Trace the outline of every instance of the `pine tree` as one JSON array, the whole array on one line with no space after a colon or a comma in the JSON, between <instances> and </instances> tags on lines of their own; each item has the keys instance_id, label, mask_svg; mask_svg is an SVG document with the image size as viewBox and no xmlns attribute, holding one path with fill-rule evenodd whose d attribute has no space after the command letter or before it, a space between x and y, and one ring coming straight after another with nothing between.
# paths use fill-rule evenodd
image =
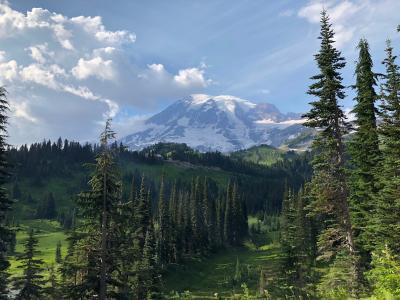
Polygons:
<instances>
[{"instance_id":1,"label":"pine tree","mask_svg":"<svg viewBox=\"0 0 400 300\"><path fill-rule=\"evenodd\" d=\"M55 262L58 264L62 263L61 245L61 243L59 240L56 246L55 258Z\"/></svg>"},{"instance_id":2,"label":"pine tree","mask_svg":"<svg viewBox=\"0 0 400 300\"><path fill-rule=\"evenodd\" d=\"M306 207L304 199L304 195L302 189L296 194L292 190L288 189L285 193L283 204L281 219L281 244L283 256L282 265L281 269L284 281L281 285L281 288L284 289L287 295L293 295L297 298L306 298L307 292L306 287L310 280L310 245L310 234L309 230L310 226L306 218Z\"/></svg>"},{"instance_id":3,"label":"pine tree","mask_svg":"<svg viewBox=\"0 0 400 300\"><path fill-rule=\"evenodd\" d=\"M9 110L9 105L6 96L7 92L4 87L0 87L0 299L8 299L8 290L7 286L8 280L8 275L6 271L9 266L9 263L7 259L7 255L8 243L12 235L11 231L6 224L7 215L11 208L12 202L9 198L7 191L4 186L9 176L7 169L8 169L8 165L6 155L6 151L7 145L6 141L7 135L7 114Z\"/></svg>"},{"instance_id":4,"label":"pine tree","mask_svg":"<svg viewBox=\"0 0 400 300\"><path fill-rule=\"evenodd\" d=\"M105 128L100 137L101 146L100 151L96 159L95 170L93 175L89 182L91 189L90 191L81 193L77 202L83 219L82 230L86 233L86 237L81 248L86 252L87 262L85 274L84 285L88 297L98 295L99 300L105 300L108 292L108 285L113 281L111 277L116 266L114 254L118 252L112 247L116 245L117 236L115 230L111 230L121 221L118 208L121 201L121 183L117 169L114 160L114 155L112 150L109 146L110 140L114 138L115 134L111 129L111 121L107 120Z\"/></svg>"},{"instance_id":5,"label":"pine tree","mask_svg":"<svg viewBox=\"0 0 400 300\"><path fill-rule=\"evenodd\" d=\"M59 285L57 277L57 273L54 267L54 265L51 265L48 269L49 276L48 281L49 285L45 288L45 292L51 300L57 300L62 299L62 297L59 289Z\"/></svg>"},{"instance_id":6,"label":"pine tree","mask_svg":"<svg viewBox=\"0 0 400 300\"><path fill-rule=\"evenodd\" d=\"M375 210L375 197L377 190L377 171L381 157L376 121L376 112L375 103L377 96L374 87L376 83L375 75L372 69L373 65L368 43L365 39L361 39L358 45L359 55L355 73L356 77L356 83L354 87L356 91L355 104L353 111L355 115L355 122L356 126L354 135L350 143L351 163L353 167L351 172L350 189L351 192L350 197L356 240L359 246L358 249L364 253L365 259L368 259L368 252L372 250L371 219L372 212Z\"/></svg>"},{"instance_id":7,"label":"pine tree","mask_svg":"<svg viewBox=\"0 0 400 300\"><path fill-rule=\"evenodd\" d=\"M386 69L381 89L382 88L380 113L382 122L378 129L382 136L383 167L379 170L381 189L378 199L378 206L375 225L377 242L382 246L386 243L390 249L396 255L400 255L400 224L399 220L400 210L400 114L400 69L396 62L396 57L393 53L393 49L389 41L386 50L387 56L383 63Z\"/></svg>"},{"instance_id":8,"label":"pine tree","mask_svg":"<svg viewBox=\"0 0 400 300\"><path fill-rule=\"evenodd\" d=\"M336 258L344 261L343 257L350 257L345 261L351 264L347 266L350 276L343 287L340 281L337 286L329 277L324 276L320 285L322 290L329 286L331 288L345 289L355 296L359 279L359 268L354 239L354 235L350 218L348 199L348 191L345 167L343 135L348 132L349 127L344 114L338 102L345 97L344 88L340 71L345 65L345 61L340 52L334 46L334 33L327 14L324 10L321 15L321 31L320 35L321 45L320 52L314 56L321 73L310 78L315 81L310 87L308 93L317 99L310 103L312 107L308 113L303 116L307 119L306 126L319 129L319 133L313 143L313 148L315 155L312 163L314 171L312 180L313 210L314 215L324 219L325 227L320 231L318 243L320 252L320 258L330 263L330 267L337 267L342 264L335 263ZM328 272L333 270L328 268Z\"/></svg>"},{"instance_id":9,"label":"pine tree","mask_svg":"<svg viewBox=\"0 0 400 300\"><path fill-rule=\"evenodd\" d=\"M80 299L84 298L85 292L87 288L86 283L82 281L82 275L86 270L87 264L86 259L87 258L81 255L85 251L81 251L80 246L83 240L82 233L78 233L73 227L67 238L68 244L67 253L60 267L60 270L62 282L61 287L63 297L61 298L66 300L73 299Z\"/></svg>"},{"instance_id":10,"label":"pine tree","mask_svg":"<svg viewBox=\"0 0 400 300\"><path fill-rule=\"evenodd\" d=\"M170 234L171 230L170 225L170 218L167 204L164 193L164 178L162 175L160 186L158 206L158 232L159 230L158 245L159 257L161 264L162 268L168 263L170 262Z\"/></svg>"},{"instance_id":11,"label":"pine tree","mask_svg":"<svg viewBox=\"0 0 400 300\"><path fill-rule=\"evenodd\" d=\"M233 218L232 219L233 213L232 192L231 183L228 183L226 196L225 201L224 225L224 232L223 230L224 239L225 243L230 244L233 242L233 226L232 222Z\"/></svg>"},{"instance_id":12,"label":"pine tree","mask_svg":"<svg viewBox=\"0 0 400 300\"><path fill-rule=\"evenodd\" d=\"M145 294L143 299L162 299L160 288L160 276L158 270L156 255L154 231L153 225L151 223L146 233L146 237L143 252L143 256L141 262L141 274L143 278L143 282Z\"/></svg>"},{"instance_id":13,"label":"pine tree","mask_svg":"<svg viewBox=\"0 0 400 300\"><path fill-rule=\"evenodd\" d=\"M43 286L44 282L42 273L43 271L43 261L36 256L41 253L36 250L39 241L35 237L33 229L28 232L28 237L24 244L24 252L20 255L17 256L17 260L21 263L18 268L23 270L22 276L17 276L13 279L14 283L13 284L15 289L18 293L15 299L26 300L42 299L44 293Z\"/></svg>"}]
</instances>

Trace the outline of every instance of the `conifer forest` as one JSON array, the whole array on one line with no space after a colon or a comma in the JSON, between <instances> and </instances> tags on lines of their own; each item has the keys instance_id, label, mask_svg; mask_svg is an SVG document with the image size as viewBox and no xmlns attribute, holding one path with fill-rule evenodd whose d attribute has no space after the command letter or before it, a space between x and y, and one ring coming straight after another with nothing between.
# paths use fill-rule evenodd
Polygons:
<instances>
[{"instance_id":1,"label":"conifer forest","mask_svg":"<svg viewBox=\"0 0 400 300\"><path fill-rule=\"evenodd\" d=\"M119 132L121 121L119 117L103 116L101 126L92 121L96 140L60 137L53 140L43 135L41 141L13 143L14 125L25 112L20 104L15 105L12 82L0 86L0 299L37 300L65 300L228 299L360 299L381 300L400 299L400 80L399 39L388 40L381 47L383 60L375 63L376 43L370 43L368 33L352 46L357 58L354 64L336 42L342 31L336 24L338 11L331 12L328 5L318 11L319 33L312 38L316 47L307 57L312 63L312 73L305 74L303 92L307 105L291 129L300 131L286 133L276 128L269 131L265 142L226 151L184 142L180 138L181 126L194 126L195 121L205 128L213 121L212 109L221 108L215 119L222 114L221 103L235 103L237 116L253 113L251 103L222 96L213 102L197 95L188 102L181 101L143 123L145 127L152 122L158 126L123 139ZM160 137L172 121L166 118L167 113L179 115L183 106L188 104L184 119L177 122L172 140ZM81 87L72 93L86 93L87 99L111 106L111 100L100 98ZM74 87L54 81L53 91L69 92ZM51 13L51 18L65 22L85 21ZM100 39L111 39L112 32L99 25ZM46 85L64 74L53 65L54 77L45 77ZM10 70L2 67L3 56L0 52L0 76L11 76ZM345 68L352 69L351 85L343 78ZM166 72L164 66L153 64L151 72ZM66 41L69 35L60 29L55 36ZM75 67L68 76L90 76L79 72ZM106 80L110 74L98 69L96 74ZM20 66L19 76L26 81L27 71ZM129 142L144 140L142 147L133 147ZM180 71L172 80L189 79ZM288 139L284 134L291 135L284 147L273 143ZM157 130L161 130L152 142L145 140ZM97 62L80 59L78 66ZM281 82L281 89L289 88L291 82ZM201 113L194 109L204 104L208 105ZM199 133L194 139L201 142L205 136ZM0 8L0 14L6 15L11 10ZM234 136L229 136L231 144L239 143ZM100 50L109 54L114 51L110 47ZM36 67L46 59L37 57ZM38 80L44 74L37 71L34 76ZM286 125L291 119L274 121ZM346 110L343 103L351 103L351 110ZM400 26L393 29L400 38ZM201 80L207 67L201 67ZM256 124L272 122L265 118ZM126 33L118 30L119 38ZM151 73L142 73L143 79Z\"/></svg>"}]
</instances>

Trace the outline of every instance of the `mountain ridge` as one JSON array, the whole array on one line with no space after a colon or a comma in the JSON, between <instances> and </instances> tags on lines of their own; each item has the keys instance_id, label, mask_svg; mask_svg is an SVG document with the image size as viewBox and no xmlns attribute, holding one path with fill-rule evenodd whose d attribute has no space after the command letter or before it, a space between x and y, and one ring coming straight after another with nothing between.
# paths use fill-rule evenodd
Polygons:
<instances>
[{"instance_id":1,"label":"mountain ridge","mask_svg":"<svg viewBox=\"0 0 400 300\"><path fill-rule=\"evenodd\" d=\"M268 103L256 103L233 96L227 95L212 96L204 94L194 94L174 102L162 111L145 120L142 126L135 131L120 140L124 145L133 150L138 150L159 142L169 142L184 143L200 151L213 151L230 152L244 149L261 144L265 144L277 147L283 146L286 142L299 136L311 130L301 125L304 121L299 113L281 113L275 105Z\"/></svg>"}]
</instances>

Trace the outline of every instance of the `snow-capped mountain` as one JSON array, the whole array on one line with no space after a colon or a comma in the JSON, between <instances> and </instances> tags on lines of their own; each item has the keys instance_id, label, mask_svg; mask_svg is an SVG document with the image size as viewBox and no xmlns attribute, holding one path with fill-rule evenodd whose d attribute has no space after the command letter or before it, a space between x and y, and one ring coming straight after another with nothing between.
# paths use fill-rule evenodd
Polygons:
<instances>
[{"instance_id":1,"label":"snow-capped mountain","mask_svg":"<svg viewBox=\"0 0 400 300\"><path fill-rule=\"evenodd\" d=\"M266 103L258 104L232 96L223 95L219 96L212 96L201 94L195 94L174 103L164 110L148 119L129 135L120 141L131 149L140 149L158 142L168 142L185 143L192 147L201 151L217 150L223 152L228 152L248 148L255 145L266 144L278 147L309 132L309 130L301 125L303 121L299 114L294 113L282 114L274 105Z\"/></svg>"}]
</instances>

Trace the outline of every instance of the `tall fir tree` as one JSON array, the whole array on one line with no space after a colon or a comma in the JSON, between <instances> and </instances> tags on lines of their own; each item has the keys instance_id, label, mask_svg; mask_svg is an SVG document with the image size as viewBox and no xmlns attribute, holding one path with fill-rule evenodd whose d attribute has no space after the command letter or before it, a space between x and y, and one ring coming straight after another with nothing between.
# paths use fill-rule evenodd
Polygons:
<instances>
[{"instance_id":1,"label":"tall fir tree","mask_svg":"<svg viewBox=\"0 0 400 300\"><path fill-rule=\"evenodd\" d=\"M334 33L326 11L321 13L321 30L320 34L321 46L319 53L314 56L320 73L310 78L314 81L307 93L317 99L310 103L312 107L304 116L307 120L305 125L319 130L318 135L313 143L314 158L312 163L314 173L312 178L313 212L317 217L324 219L318 242L320 253L320 259L327 261L330 265L320 284L320 290L325 291L327 287L339 290L346 290L349 294L356 295L360 272L350 215L348 199L349 194L346 177L343 135L347 133L349 128L345 115L338 101L345 98L344 88L340 71L345 65L345 60L341 55L340 51L335 48ZM350 270L347 280L333 282L329 274L339 267L344 267L344 265L336 263L337 259L344 261L343 256L347 264L346 268Z\"/></svg>"},{"instance_id":2,"label":"tall fir tree","mask_svg":"<svg viewBox=\"0 0 400 300\"><path fill-rule=\"evenodd\" d=\"M115 134L111 128L111 120L107 120L105 128L100 137L100 151L96 158L95 170L92 177L89 182L91 190L80 194L77 202L83 219L82 230L86 233L86 237L81 248L86 251L87 261L84 283L85 283L87 297L92 297L98 295L99 300L105 300L108 296L108 285L114 283L112 275L117 264L115 263L117 251L112 247L116 245L117 236L114 228L121 220L118 209L121 201L121 183L119 174L116 167L113 150L110 147L110 141L115 138Z\"/></svg>"},{"instance_id":3,"label":"tall fir tree","mask_svg":"<svg viewBox=\"0 0 400 300\"><path fill-rule=\"evenodd\" d=\"M378 190L377 177L378 168L381 157L377 127L375 102L378 96L375 91L376 81L376 76L372 70L373 64L369 49L369 44L365 39L361 39L358 45L359 56L355 71L356 81L354 88L356 92L355 103L353 111L355 118L355 131L349 144L349 148L351 156L350 198L352 211L352 218L355 231L355 238L358 245L358 249L364 259L369 260L369 252L373 249L372 228L372 219L375 209L375 196Z\"/></svg>"},{"instance_id":4,"label":"tall fir tree","mask_svg":"<svg viewBox=\"0 0 400 300\"><path fill-rule=\"evenodd\" d=\"M28 237L24 244L24 252L20 255L18 255L17 260L21 263L18 268L22 269L22 275L16 276L13 280L13 284L14 288L18 293L15 298L19 300L38 300L43 299L44 293L44 288L43 290L44 283L43 274L43 261L36 257L41 253L37 251L38 241L34 234L34 231L31 229L28 233Z\"/></svg>"},{"instance_id":5,"label":"tall fir tree","mask_svg":"<svg viewBox=\"0 0 400 300\"><path fill-rule=\"evenodd\" d=\"M7 92L4 87L0 87L0 299L8 299L8 273L6 272L9 264L7 257L8 244L13 234L9 227L7 225L7 216L11 208L12 202L4 185L7 181L9 177L7 160L6 156L7 144L6 140L7 136L7 123L8 119L7 114L9 111L9 105L7 99Z\"/></svg>"},{"instance_id":6,"label":"tall fir tree","mask_svg":"<svg viewBox=\"0 0 400 300\"><path fill-rule=\"evenodd\" d=\"M56 247L55 258L55 262L58 264L62 263L62 257L61 248L62 246L60 241L58 241Z\"/></svg>"},{"instance_id":7,"label":"tall fir tree","mask_svg":"<svg viewBox=\"0 0 400 300\"><path fill-rule=\"evenodd\" d=\"M223 234L224 238L224 242L227 244L231 244L233 241L233 222L232 224L233 217L232 219L233 213L232 186L230 182L229 181L227 188L226 196L225 201L224 222Z\"/></svg>"},{"instance_id":8,"label":"tall fir tree","mask_svg":"<svg viewBox=\"0 0 400 300\"><path fill-rule=\"evenodd\" d=\"M143 256L141 262L141 271L143 279L144 295L143 299L153 300L159 299L163 299L161 292L161 281L160 274L158 270L155 238L153 224L151 223L148 228L146 233L146 237L143 252Z\"/></svg>"},{"instance_id":9,"label":"tall fir tree","mask_svg":"<svg viewBox=\"0 0 400 300\"><path fill-rule=\"evenodd\" d=\"M376 239L381 246L387 244L394 254L400 256L400 223L399 219L400 211L400 69L396 62L396 57L393 53L393 47L388 40L386 51L387 56L383 62L386 70L381 88L381 99L380 114L382 121L379 127L379 131L382 137L383 166L379 172L381 188L378 199L378 209L376 215L375 230L376 228Z\"/></svg>"},{"instance_id":10,"label":"tall fir tree","mask_svg":"<svg viewBox=\"0 0 400 300\"><path fill-rule=\"evenodd\" d=\"M166 264L170 262L170 248L171 244L170 237L171 230L170 225L170 217L168 208L168 204L166 200L164 186L164 176L162 176L160 186L158 205L158 237L157 242L158 246L159 258L161 263L161 267L164 268Z\"/></svg>"}]
</instances>

